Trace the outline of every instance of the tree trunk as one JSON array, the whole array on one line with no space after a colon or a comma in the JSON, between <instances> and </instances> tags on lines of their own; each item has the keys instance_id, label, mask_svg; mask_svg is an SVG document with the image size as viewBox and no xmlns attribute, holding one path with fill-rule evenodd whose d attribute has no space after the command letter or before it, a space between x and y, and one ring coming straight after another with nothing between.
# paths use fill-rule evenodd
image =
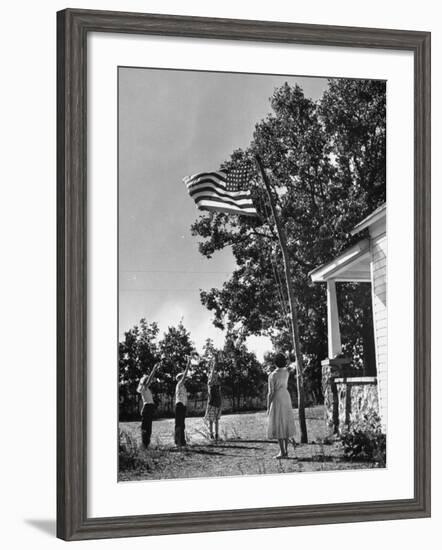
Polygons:
<instances>
[{"instance_id":1,"label":"tree trunk","mask_svg":"<svg viewBox=\"0 0 442 550\"><path fill-rule=\"evenodd\" d=\"M297 380L299 421L301 436L301 443L307 443L308 440L305 413L305 397L303 371L303 362L300 345L296 303L291 275L290 263L287 246L287 240L285 232L277 213L271 187L262 165L259 157L256 155L256 162L262 179L266 189L270 204L271 211L274 219L280 244L282 255L291 315L291 333L297 365Z\"/></svg>"}]
</instances>

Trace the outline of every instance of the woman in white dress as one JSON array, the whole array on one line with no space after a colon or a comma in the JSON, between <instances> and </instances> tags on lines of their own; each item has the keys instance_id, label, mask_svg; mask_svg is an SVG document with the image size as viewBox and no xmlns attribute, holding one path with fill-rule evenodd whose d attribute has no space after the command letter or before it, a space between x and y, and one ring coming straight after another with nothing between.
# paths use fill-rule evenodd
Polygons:
<instances>
[{"instance_id":1,"label":"woman in white dress","mask_svg":"<svg viewBox=\"0 0 442 550\"><path fill-rule=\"evenodd\" d=\"M286 357L281 353L277 353L274 359L274 362L277 368L269 375L268 382L268 400L267 398L268 422L267 435L269 439L278 439L280 448L280 452L275 458L281 459L288 457L288 443L295 433L295 424L291 398L287 388L289 372L286 366Z\"/></svg>"}]
</instances>

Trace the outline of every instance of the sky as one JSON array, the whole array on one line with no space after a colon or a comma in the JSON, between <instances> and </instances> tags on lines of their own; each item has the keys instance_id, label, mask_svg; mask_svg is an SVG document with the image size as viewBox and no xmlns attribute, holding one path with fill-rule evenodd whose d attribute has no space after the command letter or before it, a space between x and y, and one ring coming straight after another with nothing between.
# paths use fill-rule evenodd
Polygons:
<instances>
[{"instance_id":1,"label":"sky","mask_svg":"<svg viewBox=\"0 0 442 550\"><path fill-rule=\"evenodd\" d=\"M223 345L224 333L212 325L212 315L200 302L199 291L222 286L236 266L230 248L218 252L209 260L198 252L198 239L190 235L190 227L200 214L182 182L183 177L199 172L217 170L222 162L228 159L233 150L247 147L251 141L255 125L271 111L269 99L275 89L287 82L291 85L300 84L306 96L317 100L327 86L327 79L285 76L120 67L118 72L119 102L119 337L145 317L148 322L157 321L161 335L171 326L175 326L182 320L199 352L207 338L212 338L218 347ZM261 360L264 352L271 349L270 341L264 337L249 337L246 344Z\"/></svg>"}]
</instances>

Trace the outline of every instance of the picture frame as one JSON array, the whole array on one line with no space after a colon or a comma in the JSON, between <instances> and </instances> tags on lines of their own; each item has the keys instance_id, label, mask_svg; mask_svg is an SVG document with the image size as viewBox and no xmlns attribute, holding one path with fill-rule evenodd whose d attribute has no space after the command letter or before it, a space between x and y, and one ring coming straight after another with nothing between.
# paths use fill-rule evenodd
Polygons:
<instances>
[{"instance_id":1,"label":"picture frame","mask_svg":"<svg viewBox=\"0 0 442 550\"><path fill-rule=\"evenodd\" d=\"M430 33L424 32L256 21L68 9L57 13L57 358L57 536L65 540L73 540L307 525L428 517L430 513L430 213ZM409 499L328 504L205 511L167 514L135 515L93 518L87 515L88 474L87 459L87 356L88 334L87 295L88 282L87 267L87 37L91 33L117 33L342 47L411 51L414 58L414 344L414 498Z\"/></svg>"}]
</instances>

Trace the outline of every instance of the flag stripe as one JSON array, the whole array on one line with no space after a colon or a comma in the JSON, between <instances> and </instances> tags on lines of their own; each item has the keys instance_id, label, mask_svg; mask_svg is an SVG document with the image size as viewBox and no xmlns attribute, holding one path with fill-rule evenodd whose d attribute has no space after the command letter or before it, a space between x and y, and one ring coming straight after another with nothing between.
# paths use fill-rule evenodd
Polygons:
<instances>
[{"instance_id":1,"label":"flag stripe","mask_svg":"<svg viewBox=\"0 0 442 550\"><path fill-rule=\"evenodd\" d=\"M196 177L191 179L185 180L185 182L188 188L190 188L196 185L203 183L210 183L218 186L224 188L226 187L225 182L226 181L219 178L211 177Z\"/></svg>"},{"instance_id":2,"label":"flag stripe","mask_svg":"<svg viewBox=\"0 0 442 550\"><path fill-rule=\"evenodd\" d=\"M211 201L207 202L206 201L198 204L198 208L201 210L213 211L218 212L230 213L242 215L247 215L256 217L256 209L252 208L246 210L242 210L234 207L230 207L222 203Z\"/></svg>"},{"instance_id":3,"label":"flag stripe","mask_svg":"<svg viewBox=\"0 0 442 550\"><path fill-rule=\"evenodd\" d=\"M186 180L192 180L200 178L214 178L218 179L222 181L226 181L227 177L226 173L223 171L218 171L214 172L204 172L195 174L184 178Z\"/></svg>"},{"instance_id":4,"label":"flag stripe","mask_svg":"<svg viewBox=\"0 0 442 550\"><path fill-rule=\"evenodd\" d=\"M215 182L208 180L202 180L204 181L194 183L187 186L190 195L193 190L197 190L201 187L209 187L213 189L226 194L230 197L234 199L236 198L240 198L245 195L250 196L250 191L231 191L227 190L225 185L221 185Z\"/></svg>"},{"instance_id":5,"label":"flag stripe","mask_svg":"<svg viewBox=\"0 0 442 550\"><path fill-rule=\"evenodd\" d=\"M221 177L217 175L197 175L183 179L188 188L201 183L208 183L212 184L217 185L225 189L226 187L226 179Z\"/></svg>"},{"instance_id":6,"label":"flag stripe","mask_svg":"<svg viewBox=\"0 0 442 550\"><path fill-rule=\"evenodd\" d=\"M223 192L211 186L199 186L189 192L190 196L194 197L203 192L209 192L220 197L236 201L248 200L250 203L251 201L250 193L233 194L228 192Z\"/></svg>"},{"instance_id":7,"label":"flag stripe","mask_svg":"<svg viewBox=\"0 0 442 550\"><path fill-rule=\"evenodd\" d=\"M197 206L201 210L206 210L243 215L258 216L254 207L250 191L243 186L241 179L237 177L232 189L232 174L229 172L219 171L217 172L202 172L183 179L189 194L194 200Z\"/></svg>"},{"instance_id":8,"label":"flag stripe","mask_svg":"<svg viewBox=\"0 0 442 550\"><path fill-rule=\"evenodd\" d=\"M197 204L203 200L210 200L229 205L234 206L240 209L247 208L253 208L253 204L250 200L245 203L238 203L234 201L231 201L227 199L221 198L218 201L217 198L219 198L215 195L210 195L206 194L193 199Z\"/></svg>"}]
</instances>

